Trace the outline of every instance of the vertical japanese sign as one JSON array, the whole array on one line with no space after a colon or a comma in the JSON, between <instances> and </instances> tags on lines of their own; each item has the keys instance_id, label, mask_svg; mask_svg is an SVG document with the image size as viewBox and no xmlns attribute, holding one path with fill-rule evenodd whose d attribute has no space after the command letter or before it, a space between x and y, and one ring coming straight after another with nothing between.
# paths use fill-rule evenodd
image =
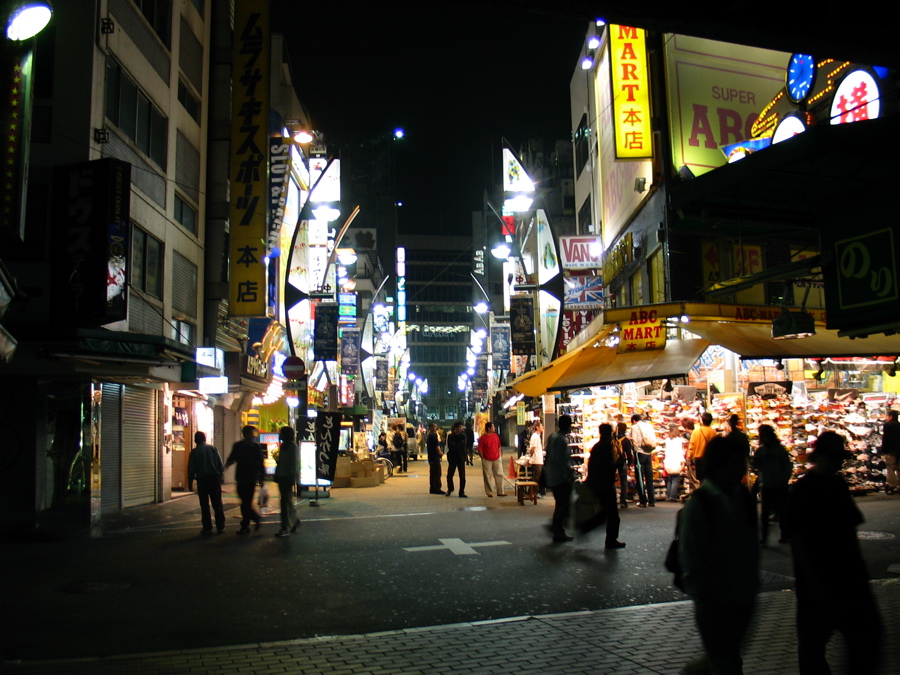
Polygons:
<instances>
[{"instance_id":1,"label":"vertical japanese sign","mask_svg":"<svg viewBox=\"0 0 900 675\"><path fill-rule=\"evenodd\" d=\"M338 450L342 412L329 412L319 411L315 419L316 459L316 479L334 480Z\"/></svg>"},{"instance_id":2,"label":"vertical japanese sign","mask_svg":"<svg viewBox=\"0 0 900 675\"><path fill-rule=\"evenodd\" d=\"M337 361L337 345L338 305L334 304L318 304L315 309L314 334L314 349L316 361Z\"/></svg>"},{"instance_id":3,"label":"vertical japanese sign","mask_svg":"<svg viewBox=\"0 0 900 675\"><path fill-rule=\"evenodd\" d=\"M385 392L388 388L388 363L387 359L381 358L376 359L375 378L375 390Z\"/></svg>"},{"instance_id":4,"label":"vertical japanese sign","mask_svg":"<svg viewBox=\"0 0 900 675\"><path fill-rule=\"evenodd\" d=\"M639 28L615 25L610 25L611 86L612 90L614 123L616 142L616 158L621 159L652 159L652 143L649 86L645 36L645 31Z\"/></svg>"},{"instance_id":5,"label":"vertical japanese sign","mask_svg":"<svg viewBox=\"0 0 900 675\"><path fill-rule=\"evenodd\" d=\"M59 168L54 173L54 220L57 245L54 249L53 282L53 311L58 320L70 321L80 326L98 326L127 319L128 231L130 217L131 165L123 161L108 158Z\"/></svg>"},{"instance_id":6,"label":"vertical japanese sign","mask_svg":"<svg viewBox=\"0 0 900 675\"><path fill-rule=\"evenodd\" d=\"M237 0L235 4L235 21L233 59L232 96L230 250L231 257L230 314L234 316L265 316L267 304L266 267L265 262L269 197L268 152L270 21L268 0Z\"/></svg>"},{"instance_id":7,"label":"vertical japanese sign","mask_svg":"<svg viewBox=\"0 0 900 675\"><path fill-rule=\"evenodd\" d=\"M516 297L511 299L510 317L511 329L512 355L532 355L536 354L535 339L534 312L534 303L532 297Z\"/></svg>"}]
</instances>

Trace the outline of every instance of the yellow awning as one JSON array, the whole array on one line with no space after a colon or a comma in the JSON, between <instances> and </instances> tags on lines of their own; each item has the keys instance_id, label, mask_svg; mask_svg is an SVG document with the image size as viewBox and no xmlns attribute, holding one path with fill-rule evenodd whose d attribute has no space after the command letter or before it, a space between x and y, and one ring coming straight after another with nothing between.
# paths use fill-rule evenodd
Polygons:
<instances>
[{"instance_id":1,"label":"yellow awning","mask_svg":"<svg viewBox=\"0 0 900 675\"><path fill-rule=\"evenodd\" d=\"M568 389L658 379L680 377L686 375L710 343L702 338L691 340L668 340L665 349L618 354L615 347L589 347L575 367L570 367L563 376L554 383L557 389Z\"/></svg>"}]
</instances>

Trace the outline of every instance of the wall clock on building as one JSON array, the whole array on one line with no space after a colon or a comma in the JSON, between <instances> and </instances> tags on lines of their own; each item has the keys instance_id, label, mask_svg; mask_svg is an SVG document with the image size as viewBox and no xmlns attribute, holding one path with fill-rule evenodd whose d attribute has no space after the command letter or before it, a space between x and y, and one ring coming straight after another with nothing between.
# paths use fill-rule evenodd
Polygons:
<instances>
[{"instance_id":1,"label":"wall clock on building","mask_svg":"<svg viewBox=\"0 0 900 675\"><path fill-rule=\"evenodd\" d=\"M815 80L816 70L815 58L811 55L795 53L790 57L787 69L786 80L786 87L789 98L796 103L803 101L810 93Z\"/></svg>"}]
</instances>

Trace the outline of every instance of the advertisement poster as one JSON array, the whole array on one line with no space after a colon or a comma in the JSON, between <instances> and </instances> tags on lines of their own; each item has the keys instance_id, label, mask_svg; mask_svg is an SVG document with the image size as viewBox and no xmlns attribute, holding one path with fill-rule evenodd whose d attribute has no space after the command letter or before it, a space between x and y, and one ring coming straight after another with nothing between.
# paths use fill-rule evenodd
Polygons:
<instances>
[{"instance_id":1,"label":"advertisement poster","mask_svg":"<svg viewBox=\"0 0 900 675\"><path fill-rule=\"evenodd\" d=\"M566 310L576 310L603 309L603 281L601 276L573 276L564 278L565 295L564 306Z\"/></svg>"},{"instance_id":2,"label":"advertisement poster","mask_svg":"<svg viewBox=\"0 0 900 675\"><path fill-rule=\"evenodd\" d=\"M511 365L510 360L510 350L511 346L510 337L510 327L506 325L491 324L491 345L494 369L509 370Z\"/></svg>"},{"instance_id":3,"label":"advertisement poster","mask_svg":"<svg viewBox=\"0 0 900 675\"><path fill-rule=\"evenodd\" d=\"M512 351L513 355L532 355L536 354L535 341L534 310L534 303L532 297L516 297L511 299L511 307L510 311Z\"/></svg>"},{"instance_id":4,"label":"advertisement poster","mask_svg":"<svg viewBox=\"0 0 900 675\"><path fill-rule=\"evenodd\" d=\"M315 419L316 459L316 478L333 481L336 469L336 464L338 455L342 413L338 412L329 412L319 411Z\"/></svg>"},{"instance_id":5,"label":"advertisement poster","mask_svg":"<svg viewBox=\"0 0 900 675\"><path fill-rule=\"evenodd\" d=\"M315 309L314 348L316 361L337 361L337 348L338 304L318 304Z\"/></svg>"},{"instance_id":6,"label":"advertisement poster","mask_svg":"<svg viewBox=\"0 0 900 675\"><path fill-rule=\"evenodd\" d=\"M344 328L342 332L341 341L341 372L345 375L358 375L360 366L359 359L359 348L360 334L359 330L355 329Z\"/></svg>"},{"instance_id":7,"label":"advertisement poster","mask_svg":"<svg viewBox=\"0 0 900 675\"><path fill-rule=\"evenodd\" d=\"M600 269L602 264L601 260L603 248L601 239L593 235L585 236L564 235L559 238L560 244L560 258L563 269L572 270L585 270Z\"/></svg>"},{"instance_id":8,"label":"advertisement poster","mask_svg":"<svg viewBox=\"0 0 900 675\"><path fill-rule=\"evenodd\" d=\"M383 392L387 390L388 382L388 363L387 359L381 358L376 359L375 374L375 390Z\"/></svg>"}]
</instances>

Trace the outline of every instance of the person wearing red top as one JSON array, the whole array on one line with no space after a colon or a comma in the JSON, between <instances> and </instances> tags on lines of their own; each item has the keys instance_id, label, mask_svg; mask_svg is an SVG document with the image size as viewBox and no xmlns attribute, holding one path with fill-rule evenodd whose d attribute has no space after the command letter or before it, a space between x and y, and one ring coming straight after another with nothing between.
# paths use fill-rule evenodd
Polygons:
<instances>
[{"instance_id":1,"label":"person wearing red top","mask_svg":"<svg viewBox=\"0 0 900 675\"><path fill-rule=\"evenodd\" d=\"M484 432L478 439L478 453L482 460L482 464L485 492L488 497L493 497L491 486L491 475L495 483L497 495L501 497L507 495L503 491L503 478L501 456L501 445L499 436L494 431L494 424L486 422Z\"/></svg>"}]
</instances>

